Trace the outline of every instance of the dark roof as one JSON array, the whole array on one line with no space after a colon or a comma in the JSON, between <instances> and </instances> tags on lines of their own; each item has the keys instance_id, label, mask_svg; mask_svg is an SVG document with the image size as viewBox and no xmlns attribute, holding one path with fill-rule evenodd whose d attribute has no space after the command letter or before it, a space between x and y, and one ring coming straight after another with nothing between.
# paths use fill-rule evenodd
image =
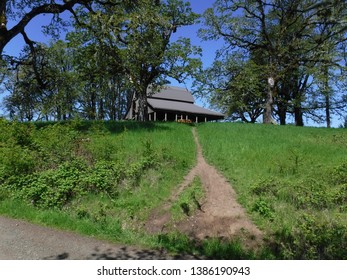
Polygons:
<instances>
[{"instance_id":1,"label":"dark roof","mask_svg":"<svg viewBox=\"0 0 347 280\"><path fill-rule=\"evenodd\" d=\"M224 118L224 115L220 113L216 112L203 108L191 103L175 101L167 100L163 100L151 98L148 98L147 103L155 110L165 110L179 112L186 113L190 113L202 115L209 115Z\"/></svg>"},{"instance_id":2,"label":"dark roof","mask_svg":"<svg viewBox=\"0 0 347 280\"><path fill-rule=\"evenodd\" d=\"M187 89L178 87L166 86L163 90L147 98L147 101L150 107L151 107L155 110L161 110L172 111L176 112L189 113L201 115L208 115L214 117L212 118L221 119L225 117L223 114L210 110L201 107L194 104L194 99L191 93Z\"/></svg>"},{"instance_id":3,"label":"dark roof","mask_svg":"<svg viewBox=\"0 0 347 280\"><path fill-rule=\"evenodd\" d=\"M153 95L149 96L149 98L158 99L173 100L177 101L184 102L194 103L194 99L192 95L187 89L183 88L170 86L165 86L160 92L156 93Z\"/></svg>"}]
</instances>

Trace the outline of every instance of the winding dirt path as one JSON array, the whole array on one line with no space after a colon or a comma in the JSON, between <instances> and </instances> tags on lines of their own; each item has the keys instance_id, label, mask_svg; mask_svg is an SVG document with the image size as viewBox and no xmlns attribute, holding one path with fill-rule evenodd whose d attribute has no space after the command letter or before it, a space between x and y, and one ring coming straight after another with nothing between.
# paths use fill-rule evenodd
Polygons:
<instances>
[{"instance_id":1,"label":"winding dirt path","mask_svg":"<svg viewBox=\"0 0 347 280\"><path fill-rule=\"evenodd\" d=\"M203 156L195 127L192 131L194 137L197 149L197 164L188 174L175 193L159 208L154 210L148 221L146 227L149 232L153 233L164 232L169 228L173 227L195 239L201 240L208 237L215 237L229 239L237 237L241 238L245 246L254 248L262 242L262 233L252 222L248 217L243 207L236 201L236 194L232 187L222 175L212 166L207 163ZM200 177L205 191L205 197L201 204L201 209L197 210L195 214L180 222L172 225L170 210L173 202L177 200L181 192L193 181L196 176Z\"/></svg>"}]
</instances>

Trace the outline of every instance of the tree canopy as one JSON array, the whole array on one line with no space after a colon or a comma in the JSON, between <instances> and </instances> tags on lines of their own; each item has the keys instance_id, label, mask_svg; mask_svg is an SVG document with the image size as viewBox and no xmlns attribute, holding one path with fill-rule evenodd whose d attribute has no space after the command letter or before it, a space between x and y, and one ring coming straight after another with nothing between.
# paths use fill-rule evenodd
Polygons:
<instances>
[{"instance_id":1,"label":"tree canopy","mask_svg":"<svg viewBox=\"0 0 347 280\"><path fill-rule=\"evenodd\" d=\"M23 35L28 45L19 59L13 64L6 86L11 95L5 99L5 105L11 116L25 120L40 119L51 119L58 120L70 118L77 115L89 119L122 119L132 101L137 100L141 106L136 118L143 121L147 119L146 100L150 89L154 92L161 86L167 83L169 77L182 82L189 76L201 69L200 48L192 46L188 38L179 38L172 41L172 35L182 26L193 24L199 16L192 12L189 2L179 0L155 1L151 0L125 1L78 1L68 9L74 17L66 42L52 42L49 46L32 42L23 31ZM57 15L53 28L57 26L59 20ZM30 83L31 87L26 87L25 83ZM31 106L21 106L25 102ZM62 5L69 3L72 1L65 1ZM42 4L44 0L35 2Z\"/></svg>"},{"instance_id":2,"label":"tree canopy","mask_svg":"<svg viewBox=\"0 0 347 280\"><path fill-rule=\"evenodd\" d=\"M347 25L347 5L345 1L338 0L330 1L296 0L292 1L280 0L230 0L226 1L217 0L212 8L208 9L204 15L206 28L200 31L201 38L208 40L225 39L225 48L220 52L222 61L228 61L233 52L242 52L245 59L262 68L262 76L254 83L258 83L259 79L272 82L262 89L264 98L262 106L264 123L271 123L274 115L278 117L281 123L285 125L287 113L293 114L296 125L303 125L303 114L314 111L308 101L312 93L321 90L316 86L319 82L317 68L328 67L330 72L345 71L344 59ZM213 85L221 90L231 83L236 87L238 83L230 72L230 77L226 79L224 85ZM330 94L329 101L325 99L325 105L331 110ZM324 90L320 94L327 97L327 83ZM249 87L255 87L252 79ZM338 104L344 98L339 98Z\"/></svg>"}]
</instances>

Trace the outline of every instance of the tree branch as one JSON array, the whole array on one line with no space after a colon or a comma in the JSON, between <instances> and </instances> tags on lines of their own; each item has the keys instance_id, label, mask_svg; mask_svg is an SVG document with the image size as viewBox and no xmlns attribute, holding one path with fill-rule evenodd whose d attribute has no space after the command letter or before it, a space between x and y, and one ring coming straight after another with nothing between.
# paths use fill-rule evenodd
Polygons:
<instances>
[{"instance_id":1,"label":"tree branch","mask_svg":"<svg viewBox=\"0 0 347 280\"><path fill-rule=\"evenodd\" d=\"M53 3L49 4L45 4L34 8L23 16L23 18L14 26L9 30L5 28L1 28L0 33L0 55L1 55L5 46L16 36L22 33L30 21L39 15L44 14L59 14L65 11L71 11L75 5L80 4L85 6L92 1L90 0L69 0L71 1L64 0L64 4L57 4Z\"/></svg>"},{"instance_id":2,"label":"tree branch","mask_svg":"<svg viewBox=\"0 0 347 280\"><path fill-rule=\"evenodd\" d=\"M37 59L37 51L35 47L35 42L30 39L27 35L25 31L23 30L21 33L25 42L29 47L32 55L33 61L32 65L36 79L41 89L43 89L46 87L46 83L42 80L39 69L38 70Z\"/></svg>"}]
</instances>

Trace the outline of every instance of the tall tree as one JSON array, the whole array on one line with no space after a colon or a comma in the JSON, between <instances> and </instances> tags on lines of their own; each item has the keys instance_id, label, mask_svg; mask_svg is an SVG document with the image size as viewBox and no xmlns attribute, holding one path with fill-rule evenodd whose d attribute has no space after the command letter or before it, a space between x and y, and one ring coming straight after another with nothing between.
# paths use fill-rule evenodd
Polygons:
<instances>
[{"instance_id":1,"label":"tall tree","mask_svg":"<svg viewBox=\"0 0 347 280\"><path fill-rule=\"evenodd\" d=\"M80 37L80 44L84 46L91 43L96 44L96 52L102 51L102 55L107 54L112 60L113 69L124 77L128 86L134 89L136 99L139 105L139 109L136 118L141 121L147 120L147 97L149 88L155 90L156 86L165 83L168 76L172 76L177 79L185 78L185 74L198 68L200 64L198 57L199 49L191 46L189 40L183 39L171 42L172 36L176 29L182 26L193 24L198 16L193 13L188 2L177 0L156 1L152 0L141 0L136 2L130 1L116 7L112 6L102 6L96 13L88 15L79 21L79 32L86 34Z\"/></svg>"},{"instance_id":2,"label":"tall tree","mask_svg":"<svg viewBox=\"0 0 347 280\"><path fill-rule=\"evenodd\" d=\"M228 54L213 63L212 67L201 72L195 79L193 85L195 94L200 94L209 99L211 105L221 110L230 120L241 120L248 123L255 123L263 112L263 100L266 98L267 88L263 86L266 79L262 70L254 61L244 57L242 53L234 53L230 55Z\"/></svg>"},{"instance_id":3,"label":"tall tree","mask_svg":"<svg viewBox=\"0 0 347 280\"><path fill-rule=\"evenodd\" d=\"M347 6L346 2L339 0L331 1L295 0L291 1L281 0L229 0L225 1L217 0L213 9L208 9L205 13L205 21L208 28L202 31L202 36L205 40L223 38L226 43L226 47L234 49L241 49L248 53L261 52L266 62L261 65L268 78L268 93L264 105L264 123L272 123L272 116L276 100L280 102L278 108L282 115L281 123L285 123L285 113L290 103L297 125L303 125L303 117L302 103L304 102L307 83L307 69L316 66L319 61L326 42L346 32L347 24L345 19ZM325 33L319 33L318 29L324 25ZM290 83L288 79L296 79Z\"/></svg>"},{"instance_id":4,"label":"tall tree","mask_svg":"<svg viewBox=\"0 0 347 280\"><path fill-rule=\"evenodd\" d=\"M37 71L33 71L33 59L28 48L25 48L21 60L21 64L16 65L13 69L10 69L4 84L6 90L8 94L4 99L4 107L9 113L10 118L22 121L32 121L39 115L40 111L39 107L40 107L43 88L43 85L38 82L37 75ZM43 62L43 56L38 55L35 60Z\"/></svg>"},{"instance_id":5,"label":"tall tree","mask_svg":"<svg viewBox=\"0 0 347 280\"><path fill-rule=\"evenodd\" d=\"M78 83L72 60L72 52L63 41L57 41L48 46L41 44L35 46L35 55L29 47L25 47L19 62L13 66L11 78L6 83L7 90L9 94L5 99L5 104L12 117L17 117L22 120L33 120L33 118L42 119L64 120L72 117L75 112L74 107L76 103L76 98L78 90ZM31 112L26 114L26 111L30 108ZM29 117L23 117L21 116L31 116Z\"/></svg>"}]
</instances>

